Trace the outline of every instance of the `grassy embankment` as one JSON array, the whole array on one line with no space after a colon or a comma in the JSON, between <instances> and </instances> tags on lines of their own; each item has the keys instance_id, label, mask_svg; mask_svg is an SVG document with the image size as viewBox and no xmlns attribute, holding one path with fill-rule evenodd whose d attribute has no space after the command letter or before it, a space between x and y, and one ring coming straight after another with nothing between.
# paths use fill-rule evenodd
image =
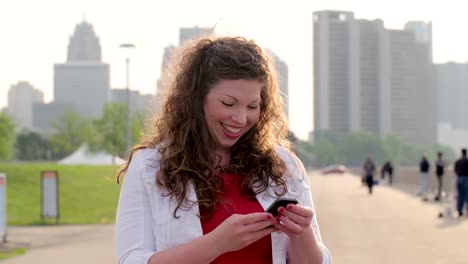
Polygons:
<instances>
[{"instance_id":1,"label":"grassy embankment","mask_svg":"<svg viewBox=\"0 0 468 264\"><path fill-rule=\"evenodd\" d=\"M2 163L0 166L0 173L5 173L7 177L7 215L8 225L33 225L54 224L56 219L41 219L41 181L40 172L43 170L54 170L58 171L59 177L59 224L80 224L113 223L114 221L120 186L116 181L116 176L117 166L71 166L59 165L51 163Z\"/></svg>"}]
</instances>

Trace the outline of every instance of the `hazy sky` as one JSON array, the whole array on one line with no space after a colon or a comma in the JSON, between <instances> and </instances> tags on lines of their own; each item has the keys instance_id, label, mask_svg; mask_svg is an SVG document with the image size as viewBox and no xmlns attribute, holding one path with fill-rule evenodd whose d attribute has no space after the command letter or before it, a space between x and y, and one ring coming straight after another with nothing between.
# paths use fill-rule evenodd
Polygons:
<instances>
[{"instance_id":1,"label":"hazy sky","mask_svg":"<svg viewBox=\"0 0 468 264\"><path fill-rule=\"evenodd\" d=\"M276 1L250 0L186 0L149 1L137 0L128 1L78 0L1 0L0 5L0 32L2 39L0 46L0 108L6 106L8 91L11 85L21 81L27 81L44 92L46 102L51 101L53 96L53 64L65 62L68 43L76 25L85 19L92 24L100 40L103 61L111 65L111 88L121 88L125 86L125 63L120 44L130 42L136 45L131 62L130 87L146 94L156 92L156 81L160 74L161 57L165 46L178 44L179 27L211 27L218 23L217 31L228 35L241 35L255 40L261 45L272 50L289 65L290 127L300 138L306 138L312 126L312 12L327 9L353 11L357 19L383 19L386 28L401 29L407 21L416 20L433 23L433 56L436 63L451 61L468 62L468 35L464 31L468 18L459 1L447 0L443 1L403 0L380 1L336 0L319 1L307 0Z\"/></svg>"}]
</instances>

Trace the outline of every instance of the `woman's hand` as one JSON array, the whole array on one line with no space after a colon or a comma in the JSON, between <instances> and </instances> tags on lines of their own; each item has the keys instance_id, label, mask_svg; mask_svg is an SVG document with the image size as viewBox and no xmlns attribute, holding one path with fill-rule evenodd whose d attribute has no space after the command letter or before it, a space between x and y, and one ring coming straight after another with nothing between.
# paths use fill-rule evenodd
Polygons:
<instances>
[{"instance_id":1,"label":"woman's hand","mask_svg":"<svg viewBox=\"0 0 468 264\"><path fill-rule=\"evenodd\" d=\"M260 213L254 213L243 215L236 214L232 215L223 222L214 230L209 234L212 234L222 254L228 252L239 250L272 233L278 230L272 225L278 222L270 213L258 212Z\"/></svg>"},{"instance_id":2,"label":"woman's hand","mask_svg":"<svg viewBox=\"0 0 468 264\"><path fill-rule=\"evenodd\" d=\"M299 205L289 204L285 207L287 208L282 207L278 208L278 212L277 221L274 225L277 229L285 233L290 237L295 237L306 233L311 227L312 218L314 213L310 208Z\"/></svg>"}]
</instances>

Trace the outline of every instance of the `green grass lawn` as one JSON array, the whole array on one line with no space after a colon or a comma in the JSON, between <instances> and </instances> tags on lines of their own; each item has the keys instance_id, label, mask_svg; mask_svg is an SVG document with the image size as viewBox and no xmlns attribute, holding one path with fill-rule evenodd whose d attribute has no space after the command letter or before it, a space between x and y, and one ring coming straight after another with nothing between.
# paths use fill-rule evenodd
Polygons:
<instances>
[{"instance_id":1,"label":"green grass lawn","mask_svg":"<svg viewBox=\"0 0 468 264\"><path fill-rule=\"evenodd\" d=\"M55 223L55 219L41 219L41 179L40 172L43 170L54 170L58 171L59 177L59 223L66 224L114 223L116 208L120 189L120 185L116 183L116 178L117 166L97 166L79 165L73 166L61 165L50 163L0 163L0 173L5 173L7 176L7 211L8 225L35 225Z\"/></svg>"},{"instance_id":2,"label":"green grass lawn","mask_svg":"<svg viewBox=\"0 0 468 264\"><path fill-rule=\"evenodd\" d=\"M15 248L13 249L0 249L0 260L4 260L8 258L10 258L14 256L20 255L25 253L27 251L23 248Z\"/></svg>"}]
</instances>

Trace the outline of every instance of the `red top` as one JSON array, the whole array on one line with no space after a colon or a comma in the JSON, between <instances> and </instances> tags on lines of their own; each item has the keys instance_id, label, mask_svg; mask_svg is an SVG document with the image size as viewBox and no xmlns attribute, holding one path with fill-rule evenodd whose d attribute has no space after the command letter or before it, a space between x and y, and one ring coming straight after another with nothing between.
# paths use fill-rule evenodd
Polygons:
<instances>
[{"instance_id":1,"label":"red top","mask_svg":"<svg viewBox=\"0 0 468 264\"><path fill-rule=\"evenodd\" d=\"M241 181L241 176L233 174L221 174L220 176L224 178L223 193L220 198L226 203L222 204L218 204L213 214L210 218L201 220L203 232L205 235L213 230L226 219L233 214L246 214L256 212L263 212L264 210L256 198L249 198L247 194L242 192L240 187ZM271 264L272 262L271 235L268 235L244 248L240 250L226 253L215 259L212 263L233 264L267 264L265 263Z\"/></svg>"}]
</instances>

